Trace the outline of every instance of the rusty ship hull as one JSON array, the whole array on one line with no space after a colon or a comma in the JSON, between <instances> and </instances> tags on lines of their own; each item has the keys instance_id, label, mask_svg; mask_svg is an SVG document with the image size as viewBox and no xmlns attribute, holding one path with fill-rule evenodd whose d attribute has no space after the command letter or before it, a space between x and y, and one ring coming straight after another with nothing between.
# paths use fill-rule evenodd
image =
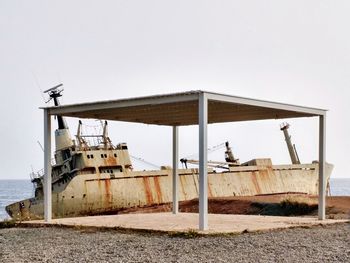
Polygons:
<instances>
[{"instance_id":1,"label":"rusty ship hull","mask_svg":"<svg viewBox=\"0 0 350 263\"><path fill-rule=\"evenodd\" d=\"M172 202L172 170L165 169L155 171L123 172L115 173L81 174L73 178L61 192L55 191L52 195L52 212L54 218L69 217L115 213L126 208L147 206ZM216 173L210 168L208 172L208 197L247 196L280 193L303 193L313 195L318 195L318 164L286 165L273 165L269 166L259 165L259 159L251 161L257 165L233 167L227 172ZM13 204L5 208L12 218L19 220L43 219L43 198L30 198ZM190 200L198 197L198 169L179 169L179 201ZM332 164L327 164L326 169L327 182L333 168Z\"/></svg>"}]
</instances>

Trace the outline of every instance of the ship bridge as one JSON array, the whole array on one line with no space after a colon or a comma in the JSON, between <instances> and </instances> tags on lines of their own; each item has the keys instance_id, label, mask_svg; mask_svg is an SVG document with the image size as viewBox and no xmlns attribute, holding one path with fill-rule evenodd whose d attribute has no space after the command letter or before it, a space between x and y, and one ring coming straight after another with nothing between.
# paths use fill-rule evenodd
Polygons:
<instances>
[{"instance_id":1,"label":"ship bridge","mask_svg":"<svg viewBox=\"0 0 350 263\"><path fill-rule=\"evenodd\" d=\"M172 151L173 161L173 213L178 214L178 127L188 125L198 125L199 147L199 230L208 230L208 196L207 173L207 124L214 123L233 122L259 120L310 117L319 117L319 204L318 219L325 220L325 206L326 184L325 176L326 110L275 102L247 98L204 91L191 91L178 93L141 97L84 103L42 108L44 112L44 141L45 155L44 160L45 164L44 191L44 209L45 221L48 222L52 219L51 206L51 153L51 116L55 115L82 118L88 118L120 121L159 125L172 126L173 137L172 135L173 145Z\"/></svg>"}]
</instances>

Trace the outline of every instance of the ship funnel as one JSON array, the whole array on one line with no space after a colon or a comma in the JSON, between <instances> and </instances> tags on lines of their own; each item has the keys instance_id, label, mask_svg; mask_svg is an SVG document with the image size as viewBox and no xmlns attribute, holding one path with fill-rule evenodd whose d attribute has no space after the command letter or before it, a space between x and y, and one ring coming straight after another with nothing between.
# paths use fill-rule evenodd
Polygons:
<instances>
[{"instance_id":1,"label":"ship funnel","mask_svg":"<svg viewBox=\"0 0 350 263\"><path fill-rule=\"evenodd\" d=\"M62 150L70 147L74 146L72 139L68 128L66 129L56 129L55 132L55 139L56 151Z\"/></svg>"},{"instance_id":2,"label":"ship funnel","mask_svg":"<svg viewBox=\"0 0 350 263\"><path fill-rule=\"evenodd\" d=\"M285 138L285 139L289 153L292 163L293 164L300 164L300 162L296 149L295 145L293 145L291 141L291 137L289 134L288 130L290 126L288 123L282 123L280 126L280 130L283 131Z\"/></svg>"}]
</instances>

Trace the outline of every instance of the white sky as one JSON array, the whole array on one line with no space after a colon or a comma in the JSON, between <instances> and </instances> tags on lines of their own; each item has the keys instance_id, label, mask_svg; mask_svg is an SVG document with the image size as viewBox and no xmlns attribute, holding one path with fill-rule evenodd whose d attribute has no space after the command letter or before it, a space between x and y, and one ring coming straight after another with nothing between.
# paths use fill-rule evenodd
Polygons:
<instances>
[{"instance_id":1,"label":"white sky","mask_svg":"<svg viewBox=\"0 0 350 263\"><path fill-rule=\"evenodd\" d=\"M44 105L38 86L44 90L62 82L65 88L63 104L175 92L199 89L235 95L329 109L327 121L327 160L335 165L333 177L350 177L348 166L350 143L349 103L350 99L350 38L349 34L350 16L350 1L231 1L178 0L174 1L31 1L1 0L0 5L0 83L1 87L0 120L0 130L2 149L0 153L1 166L0 179L27 179L32 165L36 171L43 166L43 156L37 141L43 141L43 124L42 111L37 108ZM236 156L243 162L258 157L271 157L274 164L290 162L283 135L279 130L280 120L209 125L209 147L229 140ZM171 128L134 124L110 122L110 136L114 143L128 142L130 153L157 164L171 164ZM302 162L310 162L318 158L318 119L290 119L292 138L297 147ZM196 126L180 128L180 157L198 152L198 132ZM77 120L69 120L71 131L75 135ZM223 161L223 151L208 158Z\"/></svg>"}]
</instances>

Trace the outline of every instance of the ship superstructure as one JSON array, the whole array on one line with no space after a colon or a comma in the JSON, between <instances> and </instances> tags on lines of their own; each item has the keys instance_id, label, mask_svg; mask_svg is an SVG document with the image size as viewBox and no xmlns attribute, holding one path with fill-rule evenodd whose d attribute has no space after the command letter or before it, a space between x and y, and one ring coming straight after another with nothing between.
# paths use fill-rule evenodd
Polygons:
<instances>
[{"instance_id":1,"label":"ship superstructure","mask_svg":"<svg viewBox=\"0 0 350 263\"><path fill-rule=\"evenodd\" d=\"M127 170L133 170L126 143L121 143L114 147L108 135L108 124L106 120L103 124L103 133L99 135L82 135L82 123L80 119L75 141L71 138L70 131L64 118L60 116L56 116L58 128L55 131L55 143L56 147L52 167L52 189L53 193L62 192L73 178L78 175L91 174L101 174L106 173L113 174ZM35 198L43 198L43 170L31 174L32 181L35 185ZM50 96L54 101L55 106L60 105L58 99L61 95L62 90L57 90L58 86L48 91Z\"/></svg>"}]
</instances>

